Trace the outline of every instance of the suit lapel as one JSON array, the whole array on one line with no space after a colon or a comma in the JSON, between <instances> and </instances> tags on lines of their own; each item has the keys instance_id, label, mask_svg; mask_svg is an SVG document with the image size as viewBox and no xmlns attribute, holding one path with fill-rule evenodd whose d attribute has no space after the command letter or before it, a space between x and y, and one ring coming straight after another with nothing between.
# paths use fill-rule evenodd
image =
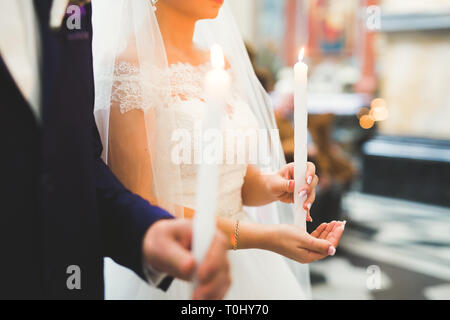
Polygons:
<instances>
[{"instance_id":1,"label":"suit lapel","mask_svg":"<svg viewBox=\"0 0 450 320\"><path fill-rule=\"evenodd\" d=\"M13 107L22 108L26 108L30 115L33 119L36 119L34 113L33 115L32 109L29 103L25 98L16 83L10 72L1 55L0 56L0 79L1 77L0 82L4 81L8 82L11 87L9 88L13 90L13 92L9 91L11 93L16 94L19 99L22 103Z\"/></svg>"}]
</instances>

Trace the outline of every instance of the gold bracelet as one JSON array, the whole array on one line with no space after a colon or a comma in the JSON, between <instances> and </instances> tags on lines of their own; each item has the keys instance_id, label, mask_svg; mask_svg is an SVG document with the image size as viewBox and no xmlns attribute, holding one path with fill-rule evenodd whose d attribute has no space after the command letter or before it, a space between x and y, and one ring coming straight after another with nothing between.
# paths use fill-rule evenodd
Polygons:
<instances>
[{"instance_id":1,"label":"gold bracelet","mask_svg":"<svg viewBox=\"0 0 450 320\"><path fill-rule=\"evenodd\" d=\"M237 220L236 223L234 235L233 248L233 250L237 250L238 249L239 233L239 220Z\"/></svg>"}]
</instances>

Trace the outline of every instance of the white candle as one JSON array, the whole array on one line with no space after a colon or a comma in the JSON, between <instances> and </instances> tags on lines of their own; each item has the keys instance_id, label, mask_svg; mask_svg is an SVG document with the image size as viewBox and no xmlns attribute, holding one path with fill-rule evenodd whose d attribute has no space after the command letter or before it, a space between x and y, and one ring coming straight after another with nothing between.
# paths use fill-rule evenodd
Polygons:
<instances>
[{"instance_id":1,"label":"white candle","mask_svg":"<svg viewBox=\"0 0 450 320\"><path fill-rule=\"evenodd\" d=\"M301 227L306 228L306 212L303 208L304 201L299 197L299 191L306 182L305 181L307 157L307 96L306 92L307 86L307 78L308 66L303 62L304 48L302 48L299 55L299 62L295 64L294 68L295 80L294 107L295 144L294 155L294 160L295 164L294 169L295 188L294 199L294 224Z\"/></svg>"},{"instance_id":2,"label":"white candle","mask_svg":"<svg viewBox=\"0 0 450 320\"><path fill-rule=\"evenodd\" d=\"M216 130L220 133L221 120L225 112L226 104L226 98L229 92L231 84L231 77L224 68L225 64L223 52L220 46L215 45L211 47L211 61L213 69L206 74L204 85L207 109L202 124L202 160L199 166L197 181L196 210L193 225L193 253L196 260L199 264L203 260L211 244L216 227L215 211L218 198L219 170L217 161L211 161L205 157L204 151L204 141L205 132L212 130Z\"/></svg>"}]
</instances>

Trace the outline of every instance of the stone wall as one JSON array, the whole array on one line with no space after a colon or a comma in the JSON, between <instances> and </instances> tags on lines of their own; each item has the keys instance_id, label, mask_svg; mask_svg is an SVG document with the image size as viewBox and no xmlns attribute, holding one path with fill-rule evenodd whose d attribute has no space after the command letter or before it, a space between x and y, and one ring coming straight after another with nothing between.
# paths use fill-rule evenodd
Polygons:
<instances>
[{"instance_id":1,"label":"stone wall","mask_svg":"<svg viewBox=\"0 0 450 320\"><path fill-rule=\"evenodd\" d=\"M383 134L425 137L450 140L450 30L442 30L440 31L422 31L381 33L377 49L377 64L380 83L380 96L385 99L390 112L389 119L379 125ZM400 13L434 11L438 8L450 8L450 0L438 0L426 1L426 6L422 6L425 2L413 0L404 1L384 0L382 9L383 13ZM402 7L399 3L403 3Z\"/></svg>"}]
</instances>

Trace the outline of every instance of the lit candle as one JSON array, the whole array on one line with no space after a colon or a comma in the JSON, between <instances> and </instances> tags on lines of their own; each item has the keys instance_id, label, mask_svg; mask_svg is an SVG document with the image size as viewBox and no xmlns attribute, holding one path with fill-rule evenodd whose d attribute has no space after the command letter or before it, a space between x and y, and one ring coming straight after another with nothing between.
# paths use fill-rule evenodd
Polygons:
<instances>
[{"instance_id":1,"label":"lit candle","mask_svg":"<svg viewBox=\"0 0 450 320\"><path fill-rule=\"evenodd\" d=\"M210 159L204 154L205 146L202 138L202 160L198 170L196 202L196 210L193 224L193 253L197 262L201 262L204 258L211 244L216 227L215 213L218 197L219 169L217 159ZM203 119L202 128L202 136L204 139L206 131L217 130L220 135L221 120L225 112L226 104L226 99L231 86L231 77L225 69L225 62L223 52L220 46L215 45L211 47L211 56L212 70L207 73L205 77L204 87L206 102L206 113Z\"/></svg>"},{"instance_id":2,"label":"lit candle","mask_svg":"<svg viewBox=\"0 0 450 320\"><path fill-rule=\"evenodd\" d=\"M294 224L301 227L306 228L306 212L303 208L304 200L299 197L299 191L305 183L307 156L307 97L306 93L307 85L307 78L308 66L302 61L304 56L304 48L302 48L299 54L299 60L294 67L295 81L294 104L294 115L295 137L294 162L295 162L294 171L295 186L294 201Z\"/></svg>"}]
</instances>

